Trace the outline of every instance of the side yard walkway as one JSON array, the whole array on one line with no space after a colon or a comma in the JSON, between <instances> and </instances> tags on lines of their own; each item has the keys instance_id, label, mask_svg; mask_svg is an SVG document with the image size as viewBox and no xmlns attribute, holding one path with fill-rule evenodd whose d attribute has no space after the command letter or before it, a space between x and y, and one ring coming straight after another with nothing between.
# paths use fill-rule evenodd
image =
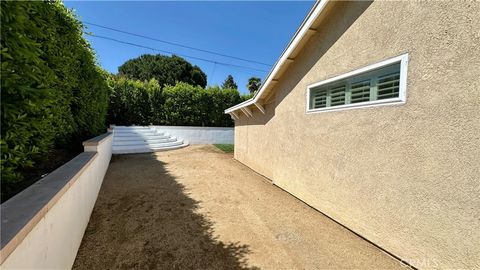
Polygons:
<instances>
[{"instance_id":1,"label":"side yard walkway","mask_svg":"<svg viewBox=\"0 0 480 270\"><path fill-rule=\"evenodd\" d=\"M115 268L162 269L341 269L404 269L399 263L375 247L309 207L289 194L272 185L246 167L232 159L232 155L224 153L212 146L191 146L180 150L147 154L114 156L106 176L74 265L74 269L111 269Z\"/></svg>"}]
</instances>

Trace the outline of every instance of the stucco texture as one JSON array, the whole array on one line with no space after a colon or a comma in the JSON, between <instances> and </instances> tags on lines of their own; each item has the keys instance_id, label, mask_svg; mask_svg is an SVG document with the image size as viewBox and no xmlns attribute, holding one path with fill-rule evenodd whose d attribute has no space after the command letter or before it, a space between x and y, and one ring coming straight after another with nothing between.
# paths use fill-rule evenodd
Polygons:
<instances>
[{"instance_id":1,"label":"stucco texture","mask_svg":"<svg viewBox=\"0 0 480 270\"><path fill-rule=\"evenodd\" d=\"M235 126L235 158L269 178L278 186L402 259L419 268L480 268L480 20L480 2L382 2L337 2L321 23L317 31L276 84L274 101L265 105L266 115L252 107L254 116L248 119L243 113ZM400 55L409 53L406 104L307 114L305 98L307 85Z\"/></svg>"}]
</instances>

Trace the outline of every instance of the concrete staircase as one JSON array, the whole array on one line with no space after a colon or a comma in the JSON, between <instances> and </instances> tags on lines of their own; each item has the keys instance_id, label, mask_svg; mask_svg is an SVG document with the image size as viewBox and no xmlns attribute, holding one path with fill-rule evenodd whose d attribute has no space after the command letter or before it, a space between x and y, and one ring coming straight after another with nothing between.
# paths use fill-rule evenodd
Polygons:
<instances>
[{"instance_id":1,"label":"concrete staircase","mask_svg":"<svg viewBox=\"0 0 480 270\"><path fill-rule=\"evenodd\" d=\"M188 142L184 142L183 140L158 131L155 128L139 126L130 127L124 126L112 126L113 132L113 137L112 154L144 153L177 149L188 146Z\"/></svg>"}]
</instances>

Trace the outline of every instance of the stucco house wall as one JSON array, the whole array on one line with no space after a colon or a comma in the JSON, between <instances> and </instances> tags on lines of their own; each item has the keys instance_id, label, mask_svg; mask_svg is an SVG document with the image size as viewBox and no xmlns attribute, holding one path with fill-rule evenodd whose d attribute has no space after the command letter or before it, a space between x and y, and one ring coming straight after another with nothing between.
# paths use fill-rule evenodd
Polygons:
<instances>
[{"instance_id":1,"label":"stucco house wall","mask_svg":"<svg viewBox=\"0 0 480 270\"><path fill-rule=\"evenodd\" d=\"M480 268L480 21L480 3L438 2L379 2L337 2L311 39L275 86L275 100L265 105L266 115L253 109L253 117L247 118L243 113L235 123L235 158L269 178L278 186L400 258L419 268ZM306 114L306 97L307 85L405 53L409 54L406 104Z\"/></svg>"}]
</instances>

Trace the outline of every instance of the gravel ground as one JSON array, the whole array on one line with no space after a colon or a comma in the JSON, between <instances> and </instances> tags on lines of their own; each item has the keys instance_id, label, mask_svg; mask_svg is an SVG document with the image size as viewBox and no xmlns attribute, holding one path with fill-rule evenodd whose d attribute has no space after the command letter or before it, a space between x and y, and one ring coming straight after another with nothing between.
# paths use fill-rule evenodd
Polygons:
<instances>
[{"instance_id":1,"label":"gravel ground","mask_svg":"<svg viewBox=\"0 0 480 270\"><path fill-rule=\"evenodd\" d=\"M148 154L114 156L110 165L74 265L75 269L289 269L404 269L398 261L270 183L240 163L234 160L232 154L226 154L212 146L191 146L178 150Z\"/></svg>"}]
</instances>

